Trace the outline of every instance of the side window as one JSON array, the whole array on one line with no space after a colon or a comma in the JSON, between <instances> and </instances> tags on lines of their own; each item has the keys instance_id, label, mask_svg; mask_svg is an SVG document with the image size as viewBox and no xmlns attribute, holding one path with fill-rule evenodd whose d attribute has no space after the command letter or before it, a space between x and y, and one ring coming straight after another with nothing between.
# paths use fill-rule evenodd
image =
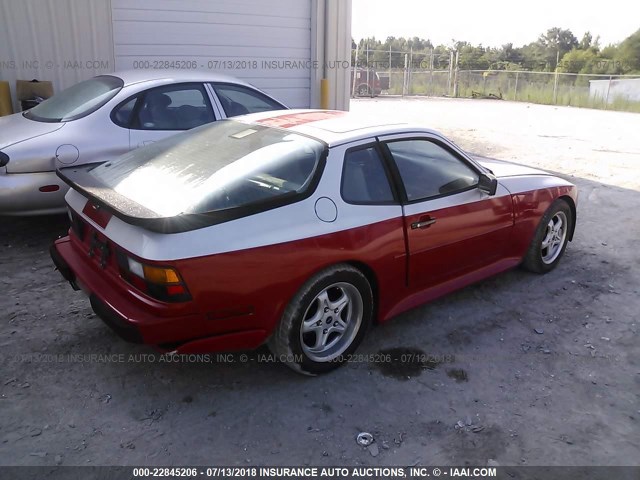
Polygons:
<instances>
[{"instance_id":1,"label":"side window","mask_svg":"<svg viewBox=\"0 0 640 480\"><path fill-rule=\"evenodd\" d=\"M361 204L384 204L393 202L394 198L388 178L380 155L374 145L367 148L347 151L344 162L341 191L343 199L348 203Z\"/></svg>"},{"instance_id":2,"label":"side window","mask_svg":"<svg viewBox=\"0 0 640 480\"><path fill-rule=\"evenodd\" d=\"M132 116L135 105L139 97L136 96L127 101L123 104L119 105L113 112L111 117L114 123L119 126L125 128L129 128L131 124Z\"/></svg>"},{"instance_id":3,"label":"side window","mask_svg":"<svg viewBox=\"0 0 640 480\"><path fill-rule=\"evenodd\" d=\"M142 98L142 103L137 111L137 115L133 124L133 128L145 130L187 130L216 120L206 93L202 85L198 84L190 84L157 88L147 91Z\"/></svg>"},{"instance_id":4,"label":"side window","mask_svg":"<svg viewBox=\"0 0 640 480\"><path fill-rule=\"evenodd\" d=\"M451 152L438 144L427 140L404 140L386 143L398 168L409 201L425 199L455 193L477 185L479 178L477 173Z\"/></svg>"},{"instance_id":5,"label":"side window","mask_svg":"<svg viewBox=\"0 0 640 480\"><path fill-rule=\"evenodd\" d=\"M227 84L212 84L214 89L227 116L228 117L272 110L283 110L283 106L257 91L243 86Z\"/></svg>"}]
</instances>

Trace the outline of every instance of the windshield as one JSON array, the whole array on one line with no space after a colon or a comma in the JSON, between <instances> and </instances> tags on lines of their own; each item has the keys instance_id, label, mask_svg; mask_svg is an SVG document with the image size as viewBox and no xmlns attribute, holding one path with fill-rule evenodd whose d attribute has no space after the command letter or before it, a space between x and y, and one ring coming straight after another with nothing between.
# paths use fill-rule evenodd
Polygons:
<instances>
[{"instance_id":1,"label":"windshield","mask_svg":"<svg viewBox=\"0 0 640 480\"><path fill-rule=\"evenodd\" d=\"M46 122L66 122L81 118L93 112L110 100L120 91L124 83L120 78L109 76L99 76L79 83L55 95L29 110L23 116L32 120Z\"/></svg>"},{"instance_id":2,"label":"windshield","mask_svg":"<svg viewBox=\"0 0 640 480\"><path fill-rule=\"evenodd\" d=\"M162 218L185 214L213 212L256 204L263 204L305 191L310 185L325 146L317 140L278 129L226 120L202 126L129 153L116 160L94 168L88 173L103 187L111 189Z\"/></svg>"}]
</instances>

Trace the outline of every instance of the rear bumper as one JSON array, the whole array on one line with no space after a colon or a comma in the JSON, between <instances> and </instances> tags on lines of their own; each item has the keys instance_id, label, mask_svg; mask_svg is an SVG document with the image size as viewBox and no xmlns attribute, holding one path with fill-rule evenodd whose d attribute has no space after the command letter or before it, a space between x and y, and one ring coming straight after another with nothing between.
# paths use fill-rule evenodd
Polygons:
<instances>
[{"instance_id":1,"label":"rear bumper","mask_svg":"<svg viewBox=\"0 0 640 480\"><path fill-rule=\"evenodd\" d=\"M53 172L40 172L38 173L0 173L0 215L36 215L62 213L66 211L64 197L69 187ZM42 192L38 189L48 186L57 186L58 190L51 192Z\"/></svg>"},{"instance_id":2,"label":"rear bumper","mask_svg":"<svg viewBox=\"0 0 640 480\"><path fill-rule=\"evenodd\" d=\"M65 280L66 280L70 283L74 290L80 290L76 283L75 275L59 253L58 253L55 242L50 248L50 255L54 264L56 268L61 274Z\"/></svg>"},{"instance_id":3,"label":"rear bumper","mask_svg":"<svg viewBox=\"0 0 640 480\"><path fill-rule=\"evenodd\" d=\"M264 330L227 331L220 331L222 324L210 319L206 314L194 313L174 313L172 305L155 302L146 306L132 292L115 287L104 272L97 271L89 258L85 258L74 249L68 236L55 242L49 251L53 262L62 275L75 290L81 289L88 295L94 312L116 333L122 338L130 342L157 345L164 349L181 353L204 353L218 351L230 351L256 348L266 340L268 332Z\"/></svg>"},{"instance_id":4,"label":"rear bumper","mask_svg":"<svg viewBox=\"0 0 640 480\"><path fill-rule=\"evenodd\" d=\"M96 294L91 293L89 296L92 308L98 317L123 339L132 343L143 343L143 339L139 328L133 323L128 321L128 319L122 316L99 298Z\"/></svg>"}]
</instances>

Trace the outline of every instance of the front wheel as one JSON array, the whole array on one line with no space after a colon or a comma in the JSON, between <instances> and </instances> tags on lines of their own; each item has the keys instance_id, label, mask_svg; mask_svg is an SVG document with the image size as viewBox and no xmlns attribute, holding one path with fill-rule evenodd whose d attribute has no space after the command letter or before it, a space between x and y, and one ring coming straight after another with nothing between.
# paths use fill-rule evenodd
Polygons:
<instances>
[{"instance_id":1,"label":"front wheel","mask_svg":"<svg viewBox=\"0 0 640 480\"><path fill-rule=\"evenodd\" d=\"M549 208L542 218L533 239L529 249L523 261L522 265L525 269L537 273L547 273L556 267L565 251L571 229L575 220L570 207L565 200L557 199Z\"/></svg>"},{"instance_id":2,"label":"front wheel","mask_svg":"<svg viewBox=\"0 0 640 480\"><path fill-rule=\"evenodd\" d=\"M373 307L373 298L370 285L366 277L357 269L349 265L338 265L329 268L315 275L303 285L290 302L285 311L269 342L269 346L273 353L289 367L300 373L314 375L327 372L340 366L362 341L371 322Z\"/></svg>"}]
</instances>

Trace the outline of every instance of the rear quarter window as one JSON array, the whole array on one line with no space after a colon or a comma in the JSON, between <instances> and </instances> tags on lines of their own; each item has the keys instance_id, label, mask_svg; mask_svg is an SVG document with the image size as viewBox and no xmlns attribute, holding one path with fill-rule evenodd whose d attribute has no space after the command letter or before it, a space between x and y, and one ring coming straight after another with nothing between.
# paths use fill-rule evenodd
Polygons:
<instances>
[{"instance_id":1,"label":"rear quarter window","mask_svg":"<svg viewBox=\"0 0 640 480\"><path fill-rule=\"evenodd\" d=\"M385 204L394 203L394 195L381 157L376 146L351 149L346 152L344 160L343 173L341 188L342 197L346 202L354 204Z\"/></svg>"}]
</instances>

